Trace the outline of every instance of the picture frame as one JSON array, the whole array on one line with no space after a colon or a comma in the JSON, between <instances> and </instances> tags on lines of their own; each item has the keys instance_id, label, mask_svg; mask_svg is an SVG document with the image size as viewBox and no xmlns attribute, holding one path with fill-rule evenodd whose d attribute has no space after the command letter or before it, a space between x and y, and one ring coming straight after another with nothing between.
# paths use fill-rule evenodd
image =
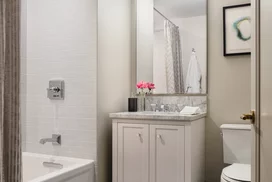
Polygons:
<instances>
[{"instance_id":1,"label":"picture frame","mask_svg":"<svg viewBox=\"0 0 272 182\"><path fill-rule=\"evenodd\" d=\"M251 53L251 5L252 4L248 3L247 4L243 4L223 7L223 27L224 56L250 55Z\"/></svg>"}]
</instances>

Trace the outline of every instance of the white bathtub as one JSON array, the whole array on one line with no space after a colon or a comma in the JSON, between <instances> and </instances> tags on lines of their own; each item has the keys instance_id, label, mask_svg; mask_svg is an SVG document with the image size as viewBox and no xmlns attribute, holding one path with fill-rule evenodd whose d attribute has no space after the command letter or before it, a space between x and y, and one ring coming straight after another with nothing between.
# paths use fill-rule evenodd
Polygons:
<instances>
[{"instance_id":1,"label":"white bathtub","mask_svg":"<svg viewBox=\"0 0 272 182\"><path fill-rule=\"evenodd\" d=\"M31 153L23 152L23 182L94 182L94 161L90 160L72 158L55 156L46 155ZM59 164L63 165L63 167L56 165L48 165L51 161L55 164ZM49 162L48 164L44 163L45 162Z\"/></svg>"}]
</instances>

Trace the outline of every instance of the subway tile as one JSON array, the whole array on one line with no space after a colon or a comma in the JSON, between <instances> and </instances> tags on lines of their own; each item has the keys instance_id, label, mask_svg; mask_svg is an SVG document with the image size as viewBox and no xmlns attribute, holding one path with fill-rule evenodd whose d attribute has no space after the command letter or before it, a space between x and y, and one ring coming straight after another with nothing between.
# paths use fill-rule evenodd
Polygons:
<instances>
[{"instance_id":1,"label":"subway tile","mask_svg":"<svg viewBox=\"0 0 272 182\"><path fill-rule=\"evenodd\" d=\"M92 107L73 106L60 106L58 109L57 113L57 117L61 117L78 118L92 118L96 117L96 105Z\"/></svg>"},{"instance_id":2,"label":"subway tile","mask_svg":"<svg viewBox=\"0 0 272 182\"><path fill-rule=\"evenodd\" d=\"M53 154L66 156L92 159L96 159L96 130L97 118L96 114L97 106L97 42L96 38L97 30L96 5L95 1L83 0L81 1L67 0L63 9L63 1L47 0L29 0L27 11L26 27L24 27L26 38L22 40L22 45L25 46L21 55L22 60L21 79L21 113L23 144L24 151L53 155ZM48 83L50 79L63 79L65 82L65 100L53 101L47 98L47 93ZM39 144L39 139L45 137L49 137L55 132L62 134L63 145L59 146L53 146L49 143L44 145ZM77 8L74 8L76 3Z\"/></svg>"}]
</instances>

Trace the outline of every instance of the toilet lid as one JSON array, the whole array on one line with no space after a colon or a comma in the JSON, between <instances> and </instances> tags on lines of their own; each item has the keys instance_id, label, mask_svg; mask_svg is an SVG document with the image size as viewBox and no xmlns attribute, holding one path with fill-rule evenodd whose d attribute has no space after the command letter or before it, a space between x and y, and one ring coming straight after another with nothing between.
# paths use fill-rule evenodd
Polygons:
<instances>
[{"instance_id":1,"label":"toilet lid","mask_svg":"<svg viewBox=\"0 0 272 182\"><path fill-rule=\"evenodd\" d=\"M246 181L250 182L251 180L251 166L248 164L234 164L230 166L223 169L223 174L228 177L235 180L242 181Z\"/></svg>"}]
</instances>

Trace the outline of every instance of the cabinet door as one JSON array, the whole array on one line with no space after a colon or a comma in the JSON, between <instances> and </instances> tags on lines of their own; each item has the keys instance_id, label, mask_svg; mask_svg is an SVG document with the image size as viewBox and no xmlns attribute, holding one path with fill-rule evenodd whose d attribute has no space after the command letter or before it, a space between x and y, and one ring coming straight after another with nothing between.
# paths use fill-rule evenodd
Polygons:
<instances>
[{"instance_id":1,"label":"cabinet door","mask_svg":"<svg viewBox=\"0 0 272 182\"><path fill-rule=\"evenodd\" d=\"M150 182L185 182L185 133L184 126L174 126L154 125L150 125Z\"/></svg>"},{"instance_id":2,"label":"cabinet door","mask_svg":"<svg viewBox=\"0 0 272 182\"><path fill-rule=\"evenodd\" d=\"M149 172L149 125L133 124L118 124L118 182L148 182Z\"/></svg>"}]
</instances>

